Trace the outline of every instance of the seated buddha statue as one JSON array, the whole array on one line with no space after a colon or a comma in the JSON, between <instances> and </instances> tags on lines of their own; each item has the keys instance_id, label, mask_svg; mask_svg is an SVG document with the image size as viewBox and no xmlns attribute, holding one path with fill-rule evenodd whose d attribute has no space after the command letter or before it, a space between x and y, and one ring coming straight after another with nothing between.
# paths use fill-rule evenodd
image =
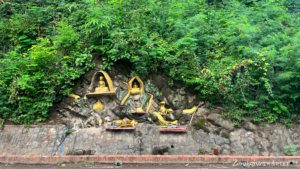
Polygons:
<instances>
[{"instance_id":1,"label":"seated buddha statue","mask_svg":"<svg viewBox=\"0 0 300 169\"><path fill-rule=\"evenodd\" d=\"M136 82L135 82L132 89L131 90L131 94L139 94L140 92L140 88L138 86Z\"/></svg>"},{"instance_id":2,"label":"seated buddha statue","mask_svg":"<svg viewBox=\"0 0 300 169\"><path fill-rule=\"evenodd\" d=\"M100 80L98 84L98 86L99 87L95 88L95 92L109 92L108 86L107 88L105 85L105 83L103 79L103 76L100 76Z\"/></svg>"}]
</instances>

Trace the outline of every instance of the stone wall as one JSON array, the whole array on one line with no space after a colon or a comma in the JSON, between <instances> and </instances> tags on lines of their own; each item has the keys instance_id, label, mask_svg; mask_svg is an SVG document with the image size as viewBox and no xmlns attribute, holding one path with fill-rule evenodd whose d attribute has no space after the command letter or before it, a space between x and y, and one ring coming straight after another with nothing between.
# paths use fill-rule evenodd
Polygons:
<instances>
[{"instance_id":1,"label":"stone wall","mask_svg":"<svg viewBox=\"0 0 300 169\"><path fill-rule=\"evenodd\" d=\"M5 125L4 130L0 131L0 154L5 155L47 155L62 154L66 149L57 149L63 142L65 138L66 127L61 125L57 125L49 126L48 125L42 126L31 126L31 128L28 128L21 125Z\"/></svg>"},{"instance_id":2,"label":"stone wall","mask_svg":"<svg viewBox=\"0 0 300 169\"><path fill-rule=\"evenodd\" d=\"M244 128L236 128L229 133L228 137L223 137L212 132L208 133L201 129L197 130L193 128L189 128L187 133L163 133L159 132L159 126L151 124L145 124L139 123L135 131L108 131L102 126L98 128L88 128L75 131L70 134L66 134L66 127L62 126L33 126L29 130L21 126L5 126L4 130L0 132L0 155L63 155L70 153L77 155L105 155L112 154L143 155L152 154L154 147L166 146L169 148L168 155L195 155L199 154L199 146L204 145L207 154L212 154L215 146L214 139L215 139L221 155L246 155L253 156L257 155L272 156L286 155L284 152L284 146L289 145L299 145L299 130L295 128L288 129L284 127L278 127L271 125L264 127L262 125L251 131Z\"/></svg>"}]
</instances>

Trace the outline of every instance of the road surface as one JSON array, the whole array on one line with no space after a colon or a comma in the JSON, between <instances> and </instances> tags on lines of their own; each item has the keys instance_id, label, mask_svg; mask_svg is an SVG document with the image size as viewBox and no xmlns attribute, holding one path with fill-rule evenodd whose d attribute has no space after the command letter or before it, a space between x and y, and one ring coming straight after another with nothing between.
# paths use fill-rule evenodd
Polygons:
<instances>
[{"instance_id":1,"label":"road surface","mask_svg":"<svg viewBox=\"0 0 300 169\"><path fill-rule=\"evenodd\" d=\"M291 165L283 167L250 167L232 166L232 164L225 165L215 164L206 164L202 165L198 164L184 164L174 165L176 164L170 165L148 164L141 165L133 164L127 164L120 166L116 166L112 164L106 164L106 165L87 163L82 163L80 164L70 164L48 165L31 165L13 164L15 165L9 164L0 164L0 169L53 169L96 169L94 168L101 169L110 169L114 168L129 169L178 169L242 169L246 168L257 169L261 168L272 169L290 168L300 169L300 165Z\"/></svg>"}]
</instances>

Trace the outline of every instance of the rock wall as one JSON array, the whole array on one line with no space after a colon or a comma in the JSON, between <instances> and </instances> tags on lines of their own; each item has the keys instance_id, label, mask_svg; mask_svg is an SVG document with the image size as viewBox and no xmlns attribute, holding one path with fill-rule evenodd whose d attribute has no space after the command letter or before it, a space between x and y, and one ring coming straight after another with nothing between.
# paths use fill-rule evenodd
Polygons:
<instances>
[{"instance_id":1,"label":"rock wall","mask_svg":"<svg viewBox=\"0 0 300 169\"><path fill-rule=\"evenodd\" d=\"M291 128L281 127L274 125L268 125L264 126L256 124L249 118L241 124L241 128L233 127L231 120L222 119L221 113L223 109L217 106L207 107L205 104L198 109L193 117L191 115L182 113L184 109L189 109L196 105L203 103L193 91L183 90L182 84L175 82L172 87L168 85L168 78L160 74L151 74L146 77L140 77L144 83L145 88L143 94L131 95L123 107L119 104L128 92L127 86L122 82L128 82L133 76L132 71L127 64L117 64L112 70L107 72L112 79L115 92L116 95L91 97L86 96L94 74L99 71L99 66L102 60L94 60L97 66L82 77L75 86L72 93L81 97L80 102L71 97L63 97L62 101L54 105L51 110L51 114L59 114L65 126L33 126L29 129L19 126L5 126L3 131L0 131L0 154L44 155L83 154L154 154L189 154L194 155L199 153L200 146L204 146L205 150L205 154L212 154L217 145L220 155L261 155L266 156L285 155L284 146L291 145L300 145L300 129L296 127ZM188 127L186 133L163 133L159 131L160 123L153 112L160 110L159 102L165 101L167 109L173 109L172 115L166 115L166 120L172 121L177 120L185 128L191 121L191 126ZM110 123L114 120L119 120L124 118L133 119L139 122L134 131L106 131L104 126ZM142 115L134 115L129 112L134 110L138 107L142 107L143 111L147 109L149 103L150 97L147 93L151 93L153 97L149 112ZM93 105L99 100L105 108L102 110L93 110ZM93 90L98 84L98 80L91 85ZM99 125L99 120L105 121L105 124ZM69 134L68 130L74 131ZM300 156L299 148L297 151Z\"/></svg>"},{"instance_id":2,"label":"rock wall","mask_svg":"<svg viewBox=\"0 0 300 169\"><path fill-rule=\"evenodd\" d=\"M107 72L111 78L115 91L115 95L91 97L86 97L88 89L92 82L93 75L100 71L99 66L102 62L96 60L97 66L85 75L74 88L73 93L81 97L81 101L77 102L74 98L68 97L64 97L60 103L56 105L51 109L52 113L61 113L63 122L70 129L76 129L94 127L98 124L99 119L108 122L125 118L134 119L139 122L150 122L154 123L158 120L153 116L152 112L160 110L159 102L165 101L167 109L171 108L174 112L172 117L168 117L170 121L179 120L180 124L185 125L190 121L191 116L182 114L182 109L189 109L201 102L200 97L193 93L193 91L181 90L184 86L179 83L174 82L172 87L168 85L168 78L160 74L151 74L146 77L140 77L144 84L144 94L130 95L124 106L119 105L128 92L128 87L122 82L128 82L133 76L130 69L127 64L117 64L112 70ZM153 97L149 113L142 116L133 115L129 112L139 107L142 107L144 111L147 109L149 103L150 97L147 93L151 93ZM93 105L99 100L105 108L101 111L93 110ZM95 80L92 86L92 90L97 87L99 76L95 76ZM149 121L149 116L153 119Z\"/></svg>"}]
</instances>

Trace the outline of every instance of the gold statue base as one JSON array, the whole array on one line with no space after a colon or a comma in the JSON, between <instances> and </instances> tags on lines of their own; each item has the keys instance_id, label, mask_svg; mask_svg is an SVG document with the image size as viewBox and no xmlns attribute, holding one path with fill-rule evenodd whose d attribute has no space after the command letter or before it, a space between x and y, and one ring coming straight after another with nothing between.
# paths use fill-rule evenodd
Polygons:
<instances>
[{"instance_id":1,"label":"gold statue base","mask_svg":"<svg viewBox=\"0 0 300 169\"><path fill-rule=\"evenodd\" d=\"M115 92L97 92L93 93L89 93L85 96L94 97L102 95L115 95Z\"/></svg>"},{"instance_id":2,"label":"gold statue base","mask_svg":"<svg viewBox=\"0 0 300 169\"><path fill-rule=\"evenodd\" d=\"M108 90L104 91L96 91L93 93L102 93L111 92Z\"/></svg>"}]
</instances>

